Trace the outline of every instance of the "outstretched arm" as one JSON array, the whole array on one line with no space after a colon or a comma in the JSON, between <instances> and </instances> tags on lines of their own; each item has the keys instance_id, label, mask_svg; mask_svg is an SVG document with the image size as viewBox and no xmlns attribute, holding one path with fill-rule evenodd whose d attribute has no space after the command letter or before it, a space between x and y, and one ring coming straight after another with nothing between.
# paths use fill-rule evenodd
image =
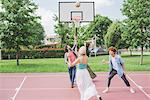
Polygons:
<instances>
[{"instance_id":1,"label":"outstretched arm","mask_svg":"<svg viewBox=\"0 0 150 100\"><path fill-rule=\"evenodd\" d=\"M77 58L77 44L74 44L72 48L72 50L76 56Z\"/></svg>"},{"instance_id":2,"label":"outstretched arm","mask_svg":"<svg viewBox=\"0 0 150 100\"><path fill-rule=\"evenodd\" d=\"M102 61L103 64L109 64L109 61L106 61L104 58Z\"/></svg>"}]
</instances>

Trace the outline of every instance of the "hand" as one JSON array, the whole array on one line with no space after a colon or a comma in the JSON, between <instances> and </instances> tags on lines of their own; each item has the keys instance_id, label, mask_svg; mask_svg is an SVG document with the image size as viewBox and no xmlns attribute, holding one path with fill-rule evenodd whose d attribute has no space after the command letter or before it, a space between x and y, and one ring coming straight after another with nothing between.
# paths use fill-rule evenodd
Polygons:
<instances>
[{"instance_id":1,"label":"hand","mask_svg":"<svg viewBox=\"0 0 150 100\"><path fill-rule=\"evenodd\" d=\"M70 63L68 63L67 64L70 68Z\"/></svg>"},{"instance_id":2,"label":"hand","mask_svg":"<svg viewBox=\"0 0 150 100\"><path fill-rule=\"evenodd\" d=\"M104 58L102 61L103 64L107 64L108 63Z\"/></svg>"},{"instance_id":3,"label":"hand","mask_svg":"<svg viewBox=\"0 0 150 100\"><path fill-rule=\"evenodd\" d=\"M127 72L123 71L124 75L126 75L126 73Z\"/></svg>"}]
</instances>

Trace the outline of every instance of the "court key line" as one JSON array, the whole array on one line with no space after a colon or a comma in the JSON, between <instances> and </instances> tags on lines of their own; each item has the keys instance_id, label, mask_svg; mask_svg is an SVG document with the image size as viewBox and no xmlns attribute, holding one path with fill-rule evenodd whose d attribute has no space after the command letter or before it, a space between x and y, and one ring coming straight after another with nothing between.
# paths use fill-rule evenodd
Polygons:
<instances>
[{"instance_id":1,"label":"court key line","mask_svg":"<svg viewBox=\"0 0 150 100\"><path fill-rule=\"evenodd\" d=\"M19 87L15 89L16 91L15 95L12 97L12 100L15 100L16 97L24 83L27 77L28 76L25 76Z\"/></svg>"},{"instance_id":2,"label":"court key line","mask_svg":"<svg viewBox=\"0 0 150 100\"><path fill-rule=\"evenodd\" d=\"M144 95L150 99L150 95L144 91L142 86L138 85L132 78L127 75L127 76L138 88L143 94L144 92Z\"/></svg>"}]
</instances>

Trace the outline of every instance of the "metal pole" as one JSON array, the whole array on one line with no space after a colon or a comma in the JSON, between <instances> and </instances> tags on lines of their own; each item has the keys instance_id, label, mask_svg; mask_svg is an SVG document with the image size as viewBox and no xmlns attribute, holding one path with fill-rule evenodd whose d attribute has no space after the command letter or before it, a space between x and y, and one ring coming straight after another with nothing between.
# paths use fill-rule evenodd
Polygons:
<instances>
[{"instance_id":1,"label":"metal pole","mask_svg":"<svg viewBox=\"0 0 150 100\"><path fill-rule=\"evenodd\" d=\"M95 36L95 58L96 56L96 34Z\"/></svg>"},{"instance_id":2,"label":"metal pole","mask_svg":"<svg viewBox=\"0 0 150 100\"><path fill-rule=\"evenodd\" d=\"M1 45L0 50L0 60L2 60L2 44L1 46L2 42L0 40L0 47Z\"/></svg>"},{"instance_id":3,"label":"metal pole","mask_svg":"<svg viewBox=\"0 0 150 100\"><path fill-rule=\"evenodd\" d=\"M75 31L74 44L76 45L75 50L76 54L77 52L77 32L78 30L76 26Z\"/></svg>"}]
</instances>

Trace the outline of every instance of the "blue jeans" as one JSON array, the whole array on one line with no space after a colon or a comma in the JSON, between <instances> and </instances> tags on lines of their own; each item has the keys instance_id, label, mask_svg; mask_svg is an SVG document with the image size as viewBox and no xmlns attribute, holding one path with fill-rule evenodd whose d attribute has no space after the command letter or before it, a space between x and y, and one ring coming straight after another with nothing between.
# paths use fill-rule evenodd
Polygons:
<instances>
[{"instance_id":1,"label":"blue jeans","mask_svg":"<svg viewBox=\"0 0 150 100\"><path fill-rule=\"evenodd\" d=\"M73 86L74 82L76 73L76 67L75 66L73 67L68 67L69 74L71 83Z\"/></svg>"}]
</instances>

